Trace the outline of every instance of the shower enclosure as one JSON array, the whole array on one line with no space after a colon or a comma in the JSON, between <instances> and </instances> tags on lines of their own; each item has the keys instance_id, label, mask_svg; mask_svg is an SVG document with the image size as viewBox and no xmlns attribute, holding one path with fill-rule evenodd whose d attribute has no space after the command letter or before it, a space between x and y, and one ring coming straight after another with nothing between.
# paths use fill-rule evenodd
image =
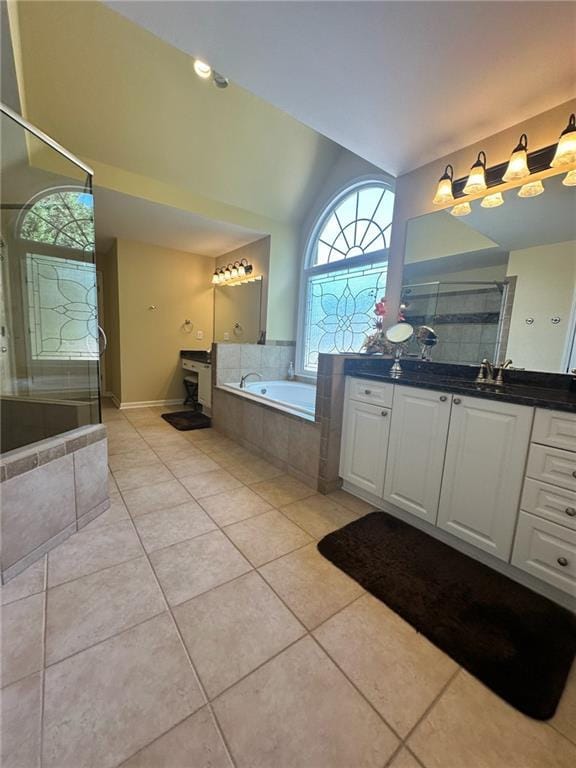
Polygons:
<instances>
[{"instance_id":1,"label":"shower enclosure","mask_svg":"<svg viewBox=\"0 0 576 768\"><path fill-rule=\"evenodd\" d=\"M401 302L405 319L414 326L426 325L432 327L438 335L438 343L432 350L432 359L436 362L468 364L479 364L484 357L497 361L506 351L506 327L508 287L508 281L437 281L425 283L405 284L402 288ZM417 353L416 344L410 352Z\"/></svg>"},{"instance_id":2,"label":"shower enclosure","mask_svg":"<svg viewBox=\"0 0 576 768\"><path fill-rule=\"evenodd\" d=\"M100 423L99 396L99 356L104 340L99 330L91 169L8 108L1 106L1 170L0 385L1 441L3 453L83 426Z\"/></svg>"}]
</instances>

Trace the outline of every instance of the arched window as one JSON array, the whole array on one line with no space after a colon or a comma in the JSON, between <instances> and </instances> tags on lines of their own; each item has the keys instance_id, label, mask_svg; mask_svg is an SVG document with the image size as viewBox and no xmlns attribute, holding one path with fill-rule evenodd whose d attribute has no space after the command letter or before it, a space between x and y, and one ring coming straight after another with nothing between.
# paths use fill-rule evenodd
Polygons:
<instances>
[{"instance_id":1,"label":"arched window","mask_svg":"<svg viewBox=\"0 0 576 768\"><path fill-rule=\"evenodd\" d=\"M374 323L374 304L385 292L394 200L394 193L388 184L378 181L366 181L350 187L333 200L319 219L309 240L305 258L299 340L299 368L302 373L314 375L317 370L319 353L350 353L359 351Z\"/></svg>"},{"instance_id":2,"label":"arched window","mask_svg":"<svg viewBox=\"0 0 576 768\"><path fill-rule=\"evenodd\" d=\"M98 358L97 290L94 257L94 226L92 194L82 187L60 187L43 192L27 204L17 223L17 237L22 246L25 265L29 336L29 353L32 360L92 360Z\"/></svg>"}]
</instances>

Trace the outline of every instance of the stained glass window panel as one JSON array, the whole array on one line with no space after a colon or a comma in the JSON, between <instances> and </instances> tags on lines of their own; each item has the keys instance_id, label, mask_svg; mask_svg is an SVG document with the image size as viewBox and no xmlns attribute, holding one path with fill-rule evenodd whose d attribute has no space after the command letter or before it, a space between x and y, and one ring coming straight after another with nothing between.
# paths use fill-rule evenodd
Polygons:
<instances>
[{"instance_id":1,"label":"stained glass window panel","mask_svg":"<svg viewBox=\"0 0 576 768\"><path fill-rule=\"evenodd\" d=\"M91 194L85 191L71 190L57 190L37 200L25 214L20 225L20 238L85 251L91 251L94 247L93 199Z\"/></svg>"},{"instance_id":2,"label":"stained glass window panel","mask_svg":"<svg viewBox=\"0 0 576 768\"><path fill-rule=\"evenodd\" d=\"M317 370L319 353L352 353L359 352L367 335L374 326L374 304L385 292L387 273L387 265L382 263L377 265L350 267L309 277L306 291L304 357L304 367L309 373Z\"/></svg>"},{"instance_id":3,"label":"stained glass window panel","mask_svg":"<svg viewBox=\"0 0 576 768\"><path fill-rule=\"evenodd\" d=\"M28 292L29 328L32 360L94 360L98 358L97 300L96 269L93 263L60 258L46 255L26 254L26 276Z\"/></svg>"}]
</instances>

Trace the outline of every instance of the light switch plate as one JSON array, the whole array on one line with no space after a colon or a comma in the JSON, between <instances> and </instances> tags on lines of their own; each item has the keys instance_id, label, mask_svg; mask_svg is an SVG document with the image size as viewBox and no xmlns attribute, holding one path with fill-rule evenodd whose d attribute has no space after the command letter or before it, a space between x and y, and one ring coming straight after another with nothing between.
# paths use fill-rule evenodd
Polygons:
<instances>
[{"instance_id":1,"label":"light switch plate","mask_svg":"<svg viewBox=\"0 0 576 768\"><path fill-rule=\"evenodd\" d=\"M204 337L204 332L201 330L197 330L196 333L196 337L198 340L202 340Z\"/></svg>"}]
</instances>

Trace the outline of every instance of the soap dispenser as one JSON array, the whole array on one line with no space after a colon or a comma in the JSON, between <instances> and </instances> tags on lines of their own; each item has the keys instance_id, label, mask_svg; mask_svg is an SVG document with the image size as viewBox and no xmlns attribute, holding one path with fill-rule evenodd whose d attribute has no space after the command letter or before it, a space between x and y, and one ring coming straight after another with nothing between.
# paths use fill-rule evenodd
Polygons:
<instances>
[{"instance_id":1,"label":"soap dispenser","mask_svg":"<svg viewBox=\"0 0 576 768\"><path fill-rule=\"evenodd\" d=\"M288 380L293 380L295 377L294 363L292 361L289 363L288 372Z\"/></svg>"}]
</instances>

